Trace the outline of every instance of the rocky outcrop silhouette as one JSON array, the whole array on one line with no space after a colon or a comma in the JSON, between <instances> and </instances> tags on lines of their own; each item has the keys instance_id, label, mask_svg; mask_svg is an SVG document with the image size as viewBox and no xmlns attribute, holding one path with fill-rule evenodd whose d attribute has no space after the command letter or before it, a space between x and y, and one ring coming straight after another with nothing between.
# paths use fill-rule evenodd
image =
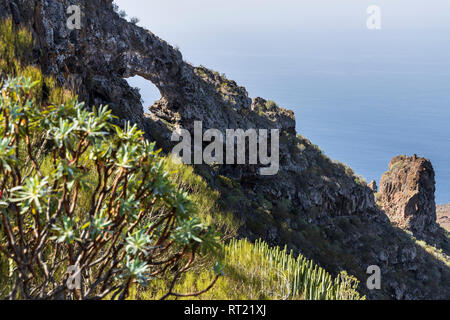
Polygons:
<instances>
[{"instance_id":1,"label":"rocky outcrop silhouette","mask_svg":"<svg viewBox=\"0 0 450 320\"><path fill-rule=\"evenodd\" d=\"M374 299L391 299L450 298L450 275L448 267L417 245L407 233L392 227L388 217L376 206L373 190L364 183L345 165L329 159L310 140L296 133L294 113L262 98L251 99L244 87L218 73L203 67L196 67L184 61L181 53L156 35L121 18L113 9L112 0L0 0L0 17L12 19L18 25L26 25L33 33L35 44L33 64L40 65L44 73L55 76L59 84L73 90L88 106L108 104L121 121L130 121L136 124L166 152L171 152L170 134L178 126L192 131L194 121L202 121L204 129L280 129L280 172L275 176L261 177L254 166L196 166L198 171L210 185L221 192L223 205L243 222L238 234L251 240L262 238L274 245L286 245L295 252L311 258L331 272L337 274L343 269L354 275L361 281L360 291ZM125 78L138 75L154 83L161 93L161 99L144 111L138 91L128 85ZM365 287L367 277L366 270L369 265L380 265L383 280L382 289L370 291ZM82 26L80 30L69 30L66 25L67 9L70 5L79 5L82 13Z\"/></svg>"},{"instance_id":2,"label":"rocky outcrop silhouette","mask_svg":"<svg viewBox=\"0 0 450 320\"><path fill-rule=\"evenodd\" d=\"M372 180L368 185L369 188L375 193L379 192L378 191L378 187L377 184L375 180Z\"/></svg>"}]
</instances>

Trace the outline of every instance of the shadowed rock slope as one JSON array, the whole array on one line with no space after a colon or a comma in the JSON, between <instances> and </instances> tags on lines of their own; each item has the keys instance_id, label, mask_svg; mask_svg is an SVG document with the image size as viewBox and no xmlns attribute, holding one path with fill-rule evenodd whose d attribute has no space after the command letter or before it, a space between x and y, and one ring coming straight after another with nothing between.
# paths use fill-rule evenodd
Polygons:
<instances>
[{"instance_id":1,"label":"shadowed rock slope","mask_svg":"<svg viewBox=\"0 0 450 320\"><path fill-rule=\"evenodd\" d=\"M122 121L129 120L137 124L166 151L170 151L170 134L174 128L181 127L192 130L194 120L203 121L204 129L280 129L280 171L275 177L258 176L256 166L195 166L197 170L213 188L220 190L223 208L233 212L243 222L239 234L252 240L262 238L274 245L285 245L309 258L335 274L344 269L358 277L362 284L360 290L370 298L418 299L423 298L450 299L450 274L447 265L428 252L403 230L392 226L387 216L375 203L373 190L347 166L331 160L307 139L296 133L294 113L261 98L250 99L245 89L223 75L203 67L195 67L183 61L181 53L149 31L129 23L114 12L111 0L48 0L44 1L0 0L0 16L12 18L16 24L27 25L33 32L35 40L34 63L40 65L45 73L56 77L61 85L71 89L90 105L108 104ZM138 91L130 87L124 79L138 74L157 86L162 98L150 107L149 113L144 112ZM366 270L369 265L379 265L382 271L382 290L369 291L365 288ZM80 5L83 14L81 30L69 30L66 26L66 8L74 3Z\"/></svg>"}]
</instances>

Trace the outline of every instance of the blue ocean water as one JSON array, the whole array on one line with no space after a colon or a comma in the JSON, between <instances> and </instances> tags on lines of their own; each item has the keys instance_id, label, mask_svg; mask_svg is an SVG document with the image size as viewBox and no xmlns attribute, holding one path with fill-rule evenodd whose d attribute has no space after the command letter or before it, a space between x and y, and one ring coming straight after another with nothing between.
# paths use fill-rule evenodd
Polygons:
<instances>
[{"instance_id":1,"label":"blue ocean water","mask_svg":"<svg viewBox=\"0 0 450 320\"><path fill-rule=\"evenodd\" d=\"M277 101L278 105L294 110L297 122L297 131L319 146L329 157L346 163L366 179L379 181L392 157L401 154L422 156L431 159L436 172L437 189L436 196L438 203L450 203L450 39L448 30L383 30L376 32L355 32L335 31L312 33L296 30L276 34L252 32L238 35L218 34L192 37L172 35L166 37L174 39L181 48L185 59L197 65L201 64L224 73L231 79L246 87L251 97L259 96ZM156 89L141 79L135 78L130 83L141 88L145 103L149 105L159 97Z\"/></svg>"}]
</instances>

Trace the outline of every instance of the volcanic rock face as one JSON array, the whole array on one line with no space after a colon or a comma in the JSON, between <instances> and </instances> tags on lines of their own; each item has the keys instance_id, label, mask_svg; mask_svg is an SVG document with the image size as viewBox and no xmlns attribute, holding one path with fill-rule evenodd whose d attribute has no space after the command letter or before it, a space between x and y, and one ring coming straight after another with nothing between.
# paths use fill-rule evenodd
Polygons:
<instances>
[{"instance_id":1,"label":"volcanic rock face","mask_svg":"<svg viewBox=\"0 0 450 320\"><path fill-rule=\"evenodd\" d=\"M429 160L415 156L412 157L400 156L393 158L389 165L389 171L382 176L380 189L381 195L382 207L388 215L392 222L404 229L409 230L416 234L431 233L437 231L436 216L435 193L435 175L433 167Z\"/></svg>"},{"instance_id":2,"label":"volcanic rock face","mask_svg":"<svg viewBox=\"0 0 450 320\"><path fill-rule=\"evenodd\" d=\"M58 1L2 0L0 4L0 16L12 16L14 22L27 25L34 31L37 44L36 51L41 53L39 61L45 73L55 76L63 86L76 90L82 100L91 105L108 103L116 115L123 120L129 120L144 128L144 114L140 101L140 96L134 89L130 88L124 79L132 76L139 75L153 82L159 89L166 100L176 104L185 102L176 100L188 90L185 79L191 75L185 70L180 53L148 31L141 29L121 18L112 10L112 0L79 1L69 0ZM72 5L80 6L82 16L82 25L80 30L70 30L66 25L68 17L67 10Z\"/></svg>"},{"instance_id":3,"label":"volcanic rock face","mask_svg":"<svg viewBox=\"0 0 450 320\"><path fill-rule=\"evenodd\" d=\"M170 137L174 128L181 127L193 131L194 121L203 121L203 129L276 129L280 129L280 169L277 176L261 177L252 166L240 166L200 167L211 186L219 188L223 181L232 181L220 190L229 211L233 212L243 223L239 235L253 240L262 238L271 244L284 246L313 259L331 272L337 274L343 269L356 276L361 282L361 291L371 298L419 299L424 298L450 298L450 275L448 269L415 244L407 234L392 227L387 216L375 205L374 192L357 178L350 168L327 157L307 139L296 133L294 113L261 98L250 99L245 89L223 75L203 67L195 67L183 61L181 53L149 31L127 22L114 12L111 0L0 0L0 18L11 17L16 24L25 25L32 31L36 43L34 64L39 64L46 74L54 75L60 85L73 89L88 106L108 104L121 121L130 121L136 124L167 153L171 151ZM140 100L139 92L128 85L124 78L140 75L158 87L162 98L150 107L150 113L145 113ZM403 215L393 200L407 201L409 192L402 196L401 178L386 180L386 207ZM367 279L366 269L370 265L380 265L384 282L380 291L367 291L364 286ZM432 209L431 199L427 198L421 186L434 187L433 183L422 182L427 175L418 175L418 200L405 207L424 207L427 213ZM70 30L66 27L67 9L71 4L80 6L82 14L82 30ZM420 229L430 228L432 218L426 213L423 218L408 219L410 225ZM409 174L405 174L405 187L409 185Z\"/></svg>"},{"instance_id":4,"label":"volcanic rock face","mask_svg":"<svg viewBox=\"0 0 450 320\"><path fill-rule=\"evenodd\" d=\"M376 181L372 180L374 181L371 181L368 185L369 188L375 193L379 192L378 191L378 187Z\"/></svg>"}]
</instances>

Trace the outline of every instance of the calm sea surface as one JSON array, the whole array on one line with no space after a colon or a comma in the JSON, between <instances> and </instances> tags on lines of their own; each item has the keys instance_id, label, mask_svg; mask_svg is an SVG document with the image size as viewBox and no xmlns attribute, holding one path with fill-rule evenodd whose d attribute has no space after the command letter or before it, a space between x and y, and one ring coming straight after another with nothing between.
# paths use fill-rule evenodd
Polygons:
<instances>
[{"instance_id":1,"label":"calm sea surface","mask_svg":"<svg viewBox=\"0 0 450 320\"><path fill-rule=\"evenodd\" d=\"M204 38L181 37L177 40L186 59L197 65L201 64L224 73L231 79L246 87L252 97L259 96L274 100L281 106L294 110L297 122L297 131L319 146L329 157L346 163L366 179L379 181L391 158L400 154L415 154L431 159L436 172L437 188L437 203L450 203L450 35L441 31L414 32L406 30L388 31L383 30L377 33L328 33L311 34L304 32L279 35L252 33L233 37L205 34ZM146 106L160 97L154 86L139 78L129 79L131 84L140 87Z\"/></svg>"}]
</instances>

